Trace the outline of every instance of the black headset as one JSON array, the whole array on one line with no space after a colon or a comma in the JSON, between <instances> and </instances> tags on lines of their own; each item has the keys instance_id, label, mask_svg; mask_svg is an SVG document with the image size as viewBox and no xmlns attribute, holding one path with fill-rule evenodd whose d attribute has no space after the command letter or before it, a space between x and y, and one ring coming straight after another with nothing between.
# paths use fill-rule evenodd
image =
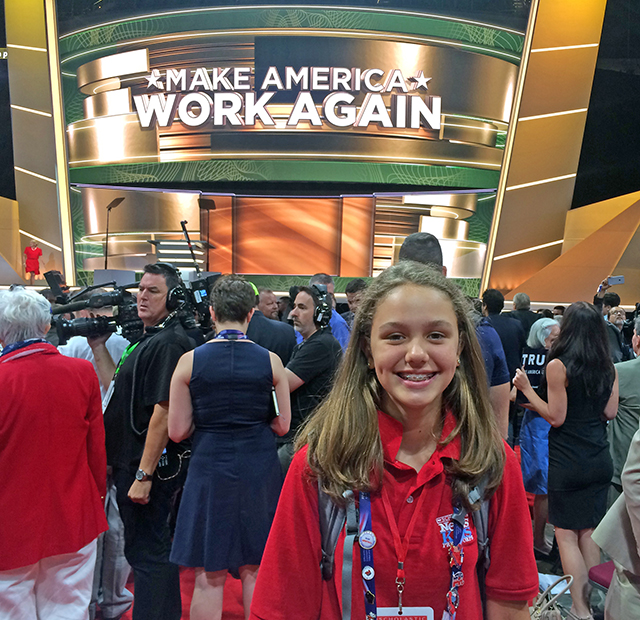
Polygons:
<instances>
[{"instance_id":1,"label":"black headset","mask_svg":"<svg viewBox=\"0 0 640 620\"><path fill-rule=\"evenodd\" d=\"M172 288L168 291L165 304L168 311L171 312L181 307L186 301L186 296L181 276L177 268L169 263L163 262L157 262L155 264L170 272L179 279L180 283L179 285Z\"/></svg>"},{"instance_id":2,"label":"black headset","mask_svg":"<svg viewBox=\"0 0 640 620\"><path fill-rule=\"evenodd\" d=\"M315 308L314 311L313 319L315 323L320 325L321 328L328 326L332 315L333 307L332 303L328 294L326 285L320 284L314 284L310 287L316 292L318 299L318 303Z\"/></svg>"}]
</instances>

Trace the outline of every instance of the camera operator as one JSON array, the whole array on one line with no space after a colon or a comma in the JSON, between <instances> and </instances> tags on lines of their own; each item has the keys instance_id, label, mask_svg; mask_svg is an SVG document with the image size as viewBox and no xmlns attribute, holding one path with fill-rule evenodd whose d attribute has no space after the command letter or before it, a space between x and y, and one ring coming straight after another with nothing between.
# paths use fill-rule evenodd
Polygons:
<instances>
[{"instance_id":1,"label":"camera operator","mask_svg":"<svg viewBox=\"0 0 640 620\"><path fill-rule=\"evenodd\" d=\"M184 479L183 457L187 457L183 446L168 441L167 421L170 380L178 361L183 354L194 347L184 330L176 313L185 298L179 274L171 265L159 263L145 266L137 298L137 312L145 327L144 337L126 349L116 369L101 339L92 339L91 344L100 373L115 374L113 385L106 397L105 421L107 456L108 464L112 466L118 504L125 528L125 555L134 572L135 593L133 619L177 620L182 616L178 566L168 562L171 544L169 520L175 497ZM161 459L163 472L157 471Z\"/></svg>"},{"instance_id":2,"label":"camera operator","mask_svg":"<svg viewBox=\"0 0 640 620\"><path fill-rule=\"evenodd\" d=\"M96 604L100 609L104 619L118 618L131 607L133 596L126 586L131 569L124 556L124 528L117 504L115 487L111 473L108 468L107 483L107 493L105 499L105 512L109 528L98 540L96 566L89 610L89 618L93 620L96 614ZM73 336L63 345L58 346L58 350L65 356L80 359L85 359L91 362L98 376L101 394L103 400L113 376L100 372L87 337ZM110 333L95 338L106 340L106 355L110 356L112 366L114 359L119 360L129 343L125 338L116 333ZM78 310L74 313L76 317L93 318L98 315L107 316L111 315L110 308ZM74 298L74 301L85 301L96 295L107 295L106 290L98 288L83 293Z\"/></svg>"},{"instance_id":3,"label":"camera operator","mask_svg":"<svg viewBox=\"0 0 640 620\"><path fill-rule=\"evenodd\" d=\"M104 398L113 376L112 372L100 372L103 368L108 369L114 366L114 360L119 360L127 347L129 343L124 337L117 333L108 333L103 336L96 336L96 345L100 344L100 340L106 341L106 352L109 356L111 361L98 366L90 342L95 338L80 336L74 336L69 339L66 344L58 346L58 350L65 356L89 360L93 365L99 378L102 397ZM87 309L75 311L75 317L92 318L99 316L111 316L110 307L96 309ZM74 301L83 301L97 295L107 295L106 291L100 288L88 291L74 298ZM99 352L103 350L100 346Z\"/></svg>"}]
</instances>

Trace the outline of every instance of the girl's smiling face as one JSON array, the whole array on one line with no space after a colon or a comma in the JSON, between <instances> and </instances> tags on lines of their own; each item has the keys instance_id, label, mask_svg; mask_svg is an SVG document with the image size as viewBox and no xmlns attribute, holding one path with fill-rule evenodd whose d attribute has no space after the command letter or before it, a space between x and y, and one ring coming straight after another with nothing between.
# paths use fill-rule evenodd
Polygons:
<instances>
[{"instance_id":1,"label":"girl's smiling face","mask_svg":"<svg viewBox=\"0 0 640 620\"><path fill-rule=\"evenodd\" d=\"M460 350L458 324L452 303L448 297L439 290L407 283L394 289L377 307L372 324L369 356L384 392L382 396L382 406L385 412L401 421L408 416L415 417L441 411L442 394L453 378L457 366Z\"/></svg>"}]
</instances>

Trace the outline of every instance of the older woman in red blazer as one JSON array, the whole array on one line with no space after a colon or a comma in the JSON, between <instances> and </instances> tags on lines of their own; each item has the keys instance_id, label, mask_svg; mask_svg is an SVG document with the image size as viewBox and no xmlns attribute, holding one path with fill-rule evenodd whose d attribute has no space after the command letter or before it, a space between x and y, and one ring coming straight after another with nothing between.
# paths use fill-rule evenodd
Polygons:
<instances>
[{"instance_id":1,"label":"older woman in red blazer","mask_svg":"<svg viewBox=\"0 0 640 620\"><path fill-rule=\"evenodd\" d=\"M106 483L106 463L104 433L98 379L89 361L65 357L43 339L50 326L51 309L48 301L37 293L20 288L0 292L0 344L3 348L0 358L0 469L2 476L0 487L0 617L4 620L18 618L59 619L87 619L95 563L96 537L107 528L103 507Z\"/></svg>"}]
</instances>

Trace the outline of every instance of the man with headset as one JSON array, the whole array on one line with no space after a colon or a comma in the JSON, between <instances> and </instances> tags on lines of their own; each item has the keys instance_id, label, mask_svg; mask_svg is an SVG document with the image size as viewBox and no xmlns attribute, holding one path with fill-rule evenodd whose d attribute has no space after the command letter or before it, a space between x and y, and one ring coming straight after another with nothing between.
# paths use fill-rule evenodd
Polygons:
<instances>
[{"instance_id":1,"label":"man with headset","mask_svg":"<svg viewBox=\"0 0 640 620\"><path fill-rule=\"evenodd\" d=\"M144 337L126 349L116 369L102 342L91 342L96 362L103 372L113 372L114 380L105 398L107 403L104 416L108 465L112 466L119 508L125 528L125 555L134 572L135 590L133 620L179 620L182 610L178 567L168 561L171 544L169 518L175 497L184 480L185 470L183 463L185 447L168 441L167 420L170 380L179 358L194 346L181 325L177 313L185 298L179 275L175 268L165 263L145 265L137 298L137 312L145 327Z\"/></svg>"},{"instance_id":2,"label":"man with headset","mask_svg":"<svg viewBox=\"0 0 640 620\"><path fill-rule=\"evenodd\" d=\"M329 324L333 307L325 287L318 285L309 287L301 287L295 299L294 307L289 316L293 320L294 328L302 338L302 342L296 345L286 368L291 396L291 425L289 433L283 437L277 439L279 447L278 452L283 471L287 471L293 455L293 444L297 430L304 421L315 409L330 390L335 372L341 360L342 350L340 344L332 334Z\"/></svg>"}]
</instances>

